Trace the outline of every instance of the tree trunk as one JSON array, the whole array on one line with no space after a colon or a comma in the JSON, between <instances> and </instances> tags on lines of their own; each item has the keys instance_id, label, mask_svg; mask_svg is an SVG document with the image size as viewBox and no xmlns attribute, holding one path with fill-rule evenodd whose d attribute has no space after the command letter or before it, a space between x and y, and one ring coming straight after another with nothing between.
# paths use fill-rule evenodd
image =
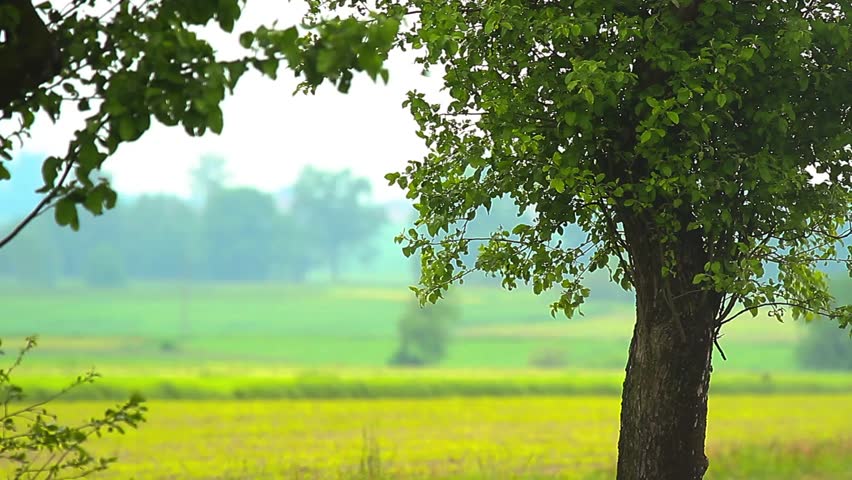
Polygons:
<instances>
[{"instance_id":1,"label":"tree trunk","mask_svg":"<svg viewBox=\"0 0 852 480\"><path fill-rule=\"evenodd\" d=\"M678 266L685 270L676 277L663 276L658 246L645 239L645 248L634 249L634 284L636 292L637 318L631 343L623 390L617 474L617 480L690 480L702 478L709 465L704 450L707 415L707 403L714 333L713 324L719 304L719 298L710 292L695 292L691 280L703 267L700 249L684 248L678 256Z\"/></svg>"}]
</instances>

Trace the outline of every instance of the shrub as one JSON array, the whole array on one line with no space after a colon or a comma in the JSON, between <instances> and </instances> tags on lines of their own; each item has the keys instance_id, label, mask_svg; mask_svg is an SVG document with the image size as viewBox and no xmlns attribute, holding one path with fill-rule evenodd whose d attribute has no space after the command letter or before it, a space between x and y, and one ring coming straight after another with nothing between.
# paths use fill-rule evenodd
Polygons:
<instances>
[{"instance_id":1,"label":"shrub","mask_svg":"<svg viewBox=\"0 0 852 480\"><path fill-rule=\"evenodd\" d=\"M3 409L0 415L0 463L6 471L7 478L26 480L55 480L85 477L95 472L105 470L116 458L94 456L84 446L89 438L112 432L124 433L126 427L136 428L143 420L147 409L139 395L134 395L125 403L108 410L101 416L76 425L62 425L54 414L50 413L44 406L82 385L94 382L99 375L93 371L78 377L65 388L43 400L27 404L23 390L12 382L12 374L21 363L25 355L36 346L36 337L29 337L10 367L0 370L0 403Z\"/></svg>"},{"instance_id":2,"label":"shrub","mask_svg":"<svg viewBox=\"0 0 852 480\"><path fill-rule=\"evenodd\" d=\"M389 365L400 366L421 366L437 363L445 357L450 335L450 325L459 319L459 310L451 303L443 303L421 306L413 303L399 321L398 328L400 344L398 348L388 361Z\"/></svg>"}]
</instances>

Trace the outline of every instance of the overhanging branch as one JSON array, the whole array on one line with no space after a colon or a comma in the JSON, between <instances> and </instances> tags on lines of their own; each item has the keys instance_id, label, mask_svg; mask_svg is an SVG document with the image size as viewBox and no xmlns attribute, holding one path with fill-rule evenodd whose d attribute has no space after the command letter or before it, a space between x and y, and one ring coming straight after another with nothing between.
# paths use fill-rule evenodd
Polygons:
<instances>
[{"instance_id":1,"label":"overhanging branch","mask_svg":"<svg viewBox=\"0 0 852 480\"><path fill-rule=\"evenodd\" d=\"M67 162L64 170L61 175L57 184L33 209L29 214L0 241L0 250L10 242L30 223L37 217L43 213L48 208L51 201L57 196L73 167L74 161Z\"/></svg>"}]
</instances>

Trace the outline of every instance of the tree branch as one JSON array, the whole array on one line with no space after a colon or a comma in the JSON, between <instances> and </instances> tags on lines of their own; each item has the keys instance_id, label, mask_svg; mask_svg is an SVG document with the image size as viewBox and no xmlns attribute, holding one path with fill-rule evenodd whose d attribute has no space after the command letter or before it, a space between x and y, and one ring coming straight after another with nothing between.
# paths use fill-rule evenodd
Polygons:
<instances>
[{"instance_id":1,"label":"tree branch","mask_svg":"<svg viewBox=\"0 0 852 480\"><path fill-rule=\"evenodd\" d=\"M69 160L57 184L36 206L27 216L0 241L0 250L4 247L16 237L22 230L45 210L45 208L56 196L66 180L73 166L74 162Z\"/></svg>"},{"instance_id":2,"label":"tree branch","mask_svg":"<svg viewBox=\"0 0 852 480\"><path fill-rule=\"evenodd\" d=\"M767 302L740 310L735 314L719 322L719 327L730 322L739 316L746 313L766 307L780 307L785 306L799 308L809 312L828 317L836 317L830 312L822 311L803 304L788 302Z\"/></svg>"}]
</instances>

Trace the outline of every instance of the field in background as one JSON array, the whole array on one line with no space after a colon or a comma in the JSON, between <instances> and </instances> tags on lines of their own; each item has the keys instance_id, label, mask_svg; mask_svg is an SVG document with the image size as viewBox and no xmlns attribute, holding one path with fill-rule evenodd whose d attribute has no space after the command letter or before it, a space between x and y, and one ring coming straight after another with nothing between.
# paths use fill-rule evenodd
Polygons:
<instances>
[{"instance_id":1,"label":"field in background","mask_svg":"<svg viewBox=\"0 0 852 480\"><path fill-rule=\"evenodd\" d=\"M53 408L63 421L86 417L112 404L82 399L120 399L137 390L152 399L149 420L139 431L98 441L96 449L121 461L101 479L134 478L138 480L195 479L236 480L262 478L366 480L450 479L455 480L554 478L600 480L613 477L620 391L634 308L623 295L590 302L581 317L570 319L549 316L550 298L480 286L453 292L449 300L462 312L445 361L430 369L391 369L384 366L397 345L397 320L413 301L405 285L215 285L133 284L124 288L101 290L67 284L48 290L6 285L0 292L5 315L0 332L6 352L13 351L27 334L41 333L41 343L15 376L31 399L42 398L62 387L72 377L93 366L106 377L70 395L78 400L56 403ZM796 345L806 328L799 324L743 315L727 329L722 344L730 360L714 359L708 443L712 463L707 479L852 480L852 463L847 458L852 445L852 374L801 372L796 361ZM530 368L530 359L541 351L559 352L566 364L550 370ZM852 283L844 282L839 290L852 296Z\"/></svg>"},{"instance_id":2,"label":"field in background","mask_svg":"<svg viewBox=\"0 0 852 480\"><path fill-rule=\"evenodd\" d=\"M42 344L28 364L51 369L58 365L74 371L95 365L106 374L126 368L193 366L223 363L275 365L303 368L384 366L397 345L397 320L414 300L406 286L226 285L135 284L128 287L104 290L71 285L45 290L7 286L0 294L4 307L4 322L0 332L7 348L13 348L25 334L40 333ZM524 290L508 292L492 287L465 287L448 298L461 312L461 320L455 327L448 354L441 367L464 368L526 368L537 352L556 351L568 368L623 369L632 326L633 306L626 299L593 300L583 309L584 315L570 319L550 317L549 304L554 296L535 296ZM717 353L715 371L736 370L776 372L797 370L796 344L805 327L792 321L782 324L763 316L753 318L746 315L729 325L721 342L729 361L723 362Z\"/></svg>"},{"instance_id":3,"label":"field in background","mask_svg":"<svg viewBox=\"0 0 852 480\"><path fill-rule=\"evenodd\" d=\"M305 479L530 479L537 478L598 479L612 478L618 422L618 399L611 397L505 398L389 400L198 402L153 402L149 422L136 432L99 441L98 450L121 460L103 479L134 477L139 480L292 478ZM712 461L707 480L734 479L765 480L773 479L852 480L852 463L847 454L852 445L852 418L847 414L852 396L715 396L710 399L708 450ZM59 411L63 418L84 417L107 405L86 403L62 405Z\"/></svg>"},{"instance_id":4,"label":"field in background","mask_svg":"<svg viewBox=\"0 0 852 480\"><path fill-rule=\"evenodd\" d=\"M80 387L68 393L64 399L125 399L134 392L141 392L146 398L157 399L229 400L238 399L364 399L515 396L592 395L618 396L621 392L624 372L616 370L571 370L439 369L324 369L304 370L212 365L200 368L131 368L111 371L109 375L93 384ZM852 393L852 373L829 373L795 372L767 373L726 371L714 374L711 384L711 394L832 394ZM34 372L24 369L16 377L16 383L24 389L30 399L46 399L69 383L69 375L38 368Z\"/></svg>"}]
</instances>

